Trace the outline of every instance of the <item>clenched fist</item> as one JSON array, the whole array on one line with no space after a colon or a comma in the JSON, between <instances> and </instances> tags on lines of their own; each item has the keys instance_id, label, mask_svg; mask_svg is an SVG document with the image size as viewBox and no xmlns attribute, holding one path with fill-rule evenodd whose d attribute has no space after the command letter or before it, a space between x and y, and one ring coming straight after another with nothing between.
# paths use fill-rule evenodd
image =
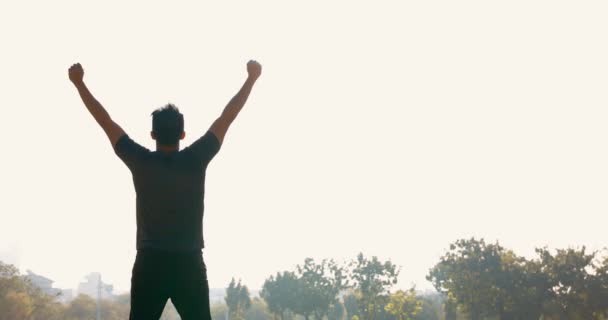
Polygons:
<instances>
[{"instance_id":1,"label":"clenched fist","mask_svg":"<svg viewBox=\"0 0 608 320\"><path fill-rule=\"evenodd\" d=\"M250 60L247 64L247 68L248 74L250 79L256 80L261 74L262 68L261 64L254 60Z\"/></svg>"},{"instance_id":2,"label":"clenched fist","mask_svg":"<svg viewBox=\"0 0 608 320\"><path fill-rule=\"evenodd\" d=\"M76 63L71 66L68 71L69 75L69 79L76 85L82 83L83 81L84 71L80 63Z\"/></svg>"}]
</instances>

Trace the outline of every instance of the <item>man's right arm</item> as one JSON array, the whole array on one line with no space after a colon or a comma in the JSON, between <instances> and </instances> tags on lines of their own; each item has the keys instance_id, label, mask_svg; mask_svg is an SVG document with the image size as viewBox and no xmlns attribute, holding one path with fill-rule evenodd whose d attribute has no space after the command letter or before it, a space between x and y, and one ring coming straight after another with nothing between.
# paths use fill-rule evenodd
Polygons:
<instances>
[{"instance_id":1,"label":"man's right arm","mask_svg":"<svg viewBox=\"0 0 608 320\"><path fill-rule=\"evenodd\" d=\"M78 62L69 68L69 78L72 82L77 90L84 104L90 113L106 134L112 145L114 147L118 141L125 133L123 129L111 119L110 115L89 90L83 81L84 71L82 67Z\"/></svg>"},{"instance_id":2,"label":"man's right arm","mask_svg":"<svg viewBox=\"0 0 608 320\"><path fill-rule=\"evenodd\" d=\"M217 138L221 146L228 129L239 113L245 104L250 93L254 85L261 73L262 67L256 60L250 60L247 64L248 77L243 85L236 95L231 99L224 109L221 115L214 122L209 129Z\"/></svg>"}]
</instances>

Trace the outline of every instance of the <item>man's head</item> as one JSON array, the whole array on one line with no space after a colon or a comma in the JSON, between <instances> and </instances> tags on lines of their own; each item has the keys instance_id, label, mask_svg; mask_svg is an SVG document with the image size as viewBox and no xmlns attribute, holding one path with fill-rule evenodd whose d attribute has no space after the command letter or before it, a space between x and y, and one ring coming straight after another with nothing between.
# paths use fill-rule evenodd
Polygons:
<instances>
[{"instance_id":1,"label":"man's head","mask_svg":"<svg viewBox=\"0 0 608 320\"><path fill-rule=\"evenodd\" d=\"M183 116L175 105L171 104L167 104L167 105L154 111L152 114L152 130L151 134L152 138L156 140L158 144L170 146L177 145L179 141L185 137L184 126L184 120Z\"/></svg>"}]
</instances>

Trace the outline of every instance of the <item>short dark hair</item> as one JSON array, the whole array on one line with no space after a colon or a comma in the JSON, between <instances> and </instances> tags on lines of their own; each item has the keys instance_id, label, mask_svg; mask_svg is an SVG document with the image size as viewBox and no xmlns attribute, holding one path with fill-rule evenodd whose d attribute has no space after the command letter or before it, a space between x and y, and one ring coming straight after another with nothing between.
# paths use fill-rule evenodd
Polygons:
<instances>
[{"instance_id":1,"label":"short dark hair","mask_svg":"<svg viewBox=\"0 0 608 320\"><path fill-rule=\"evenodd\" d=\"M168 104L152 112L152 131L155 133L156 139L161 145L173 145L177 144L184 129L184 120L183 116L175 105L168 103Z\"/></svg>"}]
</instances>

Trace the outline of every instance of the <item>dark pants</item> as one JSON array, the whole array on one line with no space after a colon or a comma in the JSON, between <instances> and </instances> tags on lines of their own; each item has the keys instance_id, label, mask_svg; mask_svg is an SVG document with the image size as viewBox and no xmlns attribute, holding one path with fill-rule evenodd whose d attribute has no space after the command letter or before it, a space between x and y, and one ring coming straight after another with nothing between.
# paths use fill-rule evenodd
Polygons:
<instances>
[{"instance_id":1,"label":"dark pants","mask_svg":"<svg viewBox=\"0 0 608 320\"><path fill-rule=\"evenodd\" d=\"M158 320L162 314L166 302L169 297L183 320L210 320L209 290L205 266L201 252L183 253L167 252L148 250L139 250L132 270L131 287L131 301L130 320Z\"/></svg>"}]
</instances>

